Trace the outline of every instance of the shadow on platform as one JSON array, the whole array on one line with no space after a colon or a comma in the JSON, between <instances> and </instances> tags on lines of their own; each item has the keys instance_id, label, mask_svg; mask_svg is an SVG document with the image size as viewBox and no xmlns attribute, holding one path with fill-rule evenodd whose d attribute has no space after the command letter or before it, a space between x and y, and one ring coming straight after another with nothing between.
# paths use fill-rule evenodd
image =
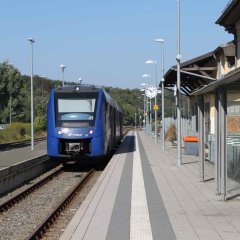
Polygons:
<instances>
[{"instance_id":1,"label":"shadow on platform","mask_svg":"<svg viewBox=\"0 0 240 240\"><path fill-rule=\"evenodd\" d=\"M136 150L135 143L135 136L126 136L124 140L117 150L116 150L115 154L120 154L134 152Z\"/></svg>"}]
</instances>

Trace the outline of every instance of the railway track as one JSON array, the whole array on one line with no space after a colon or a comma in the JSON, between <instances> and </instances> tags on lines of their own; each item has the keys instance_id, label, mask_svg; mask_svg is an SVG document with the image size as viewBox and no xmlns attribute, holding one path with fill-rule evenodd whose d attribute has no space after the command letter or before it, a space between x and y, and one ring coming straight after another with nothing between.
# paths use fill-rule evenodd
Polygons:
<instances>
[{"instance_id":1,"label":"railway track","mask_svg":"<svg viewBox=\"0 0 240 240\"><path fill-rule=\"evenodd\" d=\"M30 240L35 240L42 238L45 233L54 222L60 214L67 206L73 199L73 198L77 196L83 187L87 182L94 172L94 171L92 168L84 177L79 183L63 200L46 218L33 232L27 239Z\"/></svg>"},{"instance_id":2,"label":"railway track","mask_svg":"<svg viewBox=\"0 0 240 240\"><path fill-rule=\"evenodd\" d=\"M63 168L58 168L56 171L36 184L27 189L23 192L5 202L0 205L1 212L0 213L0 230L1 234L0 239L38 239L42 238L45 233L53 224L58 217L61 216L64 210L79 193L81 195L81 190L90 179L94 176L94 170L92 169L86 173L86 170L70 170L64 171ZM92 182L96 180L97 174L95 176L95 180L91 180ZM80 197L83 201L84 197Z\"/></svg>"},{"instance_id":3,"label":"railway track","mask_svg":"<svg viewBox=\"0 0 240 240\"><path fill-rule=\"evenodd\" d=\"M85 176L85 173L79 172L72 172L73 177L70 172L66 173L66 169L60 168L55 172L43 179L35 185L28 188L25 191L18 194L14 197L2 203L0 201L0 230L2 237L0 235L0 240L4 239L42 239L40 238L49 239L59 239L56 237L52 237L51 234L56 230L51 230L57 227L58 229L59 222L63 224L56 234L61 234L61 230L66 226L67 222L62 221L63 215L65 215L67 205L79 200L74 200L74 196L81 194L81 190L86 183L90 180L90 181L93 186L95 182L100 174L101 170L94 174L93 170ZM60 176L65 174L71 174L64 178L70 179L75 182L74 187L66 191L67 185L73 185L71 184L67 184L67 180L66 180ZM77 210L81 203L78 205L70 208L70 213L73 209ZM124 130L124 137L129 130L133 128L128 128ZM56 185L60 185L59 190L52 190ZM77 185L75 179L81 177L81 180ZM57 177L58 179L56 184L52 183ZM55 197L54 195L59 193L60 197ZM60 218L60 219L56 225L55 221ZM56 204L52 206L52 201ZM73 215L68 219L69 222ZM82 196L80 201L84 200ZM93 181L91 178L92 175L96 177L92 177ZM47 190L40 190L44 188ZM40 201L40 208L38 205ZM48 237L49 233L51 237Z\"/></svg>"},{"instance_id":4,"label":"railway track","mask_svg":"<svg viewBox=\"0 0 240 240\"><path fill-rule=\"evenodd\" d=\"M4 169L4 168L0 170L0 196L3 196L26 183L40 176L59 165L56 161L51 161L46 154L39 156L9 167Z\"/></svg>"},{"instance_id":5,"label":"railway track","mask_svg":"<svg viewBox=\"0 0 240 240\"><path fill-rule=\"evenodd\" d=\"M49 175L43 178L43 179L36 183L31 186L13 197L9 199L0 205L0 212L3 212L8 210L16 204L23 200L25 198L32 193L38 189L46 184L59 174L62 172L63 172L63 168L58 168L58 169Z\"/></svg>"},{"instance_id":6,"label":"railway track","mask_svg":"<svg viewBox=\"0 0 240 240\"><path fill-rule=\"evenodd\" d=\"M9 150L11 149L25 147L31 144L31 140L26 140L28 141L18 141L9 143L1 144L0 145L0 150L3 151ZM46 137L40 137L42 138L38 138L34 139L35 144L37 142L46 140Z\"/></svg>"}]
</instances>

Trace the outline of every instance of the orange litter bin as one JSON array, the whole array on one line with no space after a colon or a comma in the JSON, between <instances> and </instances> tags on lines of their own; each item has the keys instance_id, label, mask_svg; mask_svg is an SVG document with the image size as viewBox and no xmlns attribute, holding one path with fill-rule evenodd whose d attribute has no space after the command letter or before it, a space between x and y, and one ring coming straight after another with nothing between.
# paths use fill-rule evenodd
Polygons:
<instances>
[{"instance_id":1,"label":"orange litter bin","mask_svg":"<svg viewBox=\"0 0 240 240\"><path fill-rule=\"evenodd\" d=\"M199 154L198 143L199 141L198 136L194 136L191 135L183 137L185 153L187 155L197 155Z\"/></svg>"}]
</instances>

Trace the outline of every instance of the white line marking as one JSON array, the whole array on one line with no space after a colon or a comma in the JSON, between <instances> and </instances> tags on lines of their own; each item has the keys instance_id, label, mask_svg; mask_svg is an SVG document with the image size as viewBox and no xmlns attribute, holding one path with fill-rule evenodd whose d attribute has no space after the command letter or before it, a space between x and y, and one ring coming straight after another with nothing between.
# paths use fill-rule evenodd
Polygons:
<instances>
[{"instance_id":1,"label":"white line marking","mask_svg":"<svg viewBox=\"0 0 240 240\"><path fill-rule=\"evenodd\" d=\"M132 188L131 207L130 230L130 240L151 240L153 239L149 216L147 201L143 176L141 161L139 150L138 142L137 138L137 134L135 132L135 145L136 149L134 153L133 154L133 167Z\"/></svg>"}]
</instances>

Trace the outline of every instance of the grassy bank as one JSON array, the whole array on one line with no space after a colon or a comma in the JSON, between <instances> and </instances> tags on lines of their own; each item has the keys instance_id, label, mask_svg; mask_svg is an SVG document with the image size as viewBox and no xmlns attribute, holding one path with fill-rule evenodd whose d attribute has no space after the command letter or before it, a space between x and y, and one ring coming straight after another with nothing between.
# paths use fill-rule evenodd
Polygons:
<instances>
[{"instance_id":1,"label":"grassy bank","mask_svg":"<svg viewBox=\"0 0 240 240\"><path fill-rule=\"evenodd\" d=\"M4 130L0 130L0 144L8 143L12 142L21 141L30 140L31 136L31 127L30 123L12 123L11 125L7 126ZM46 136L46 132L44 131L36 131L34 138Z\"/></svg>"}]
</instances>

